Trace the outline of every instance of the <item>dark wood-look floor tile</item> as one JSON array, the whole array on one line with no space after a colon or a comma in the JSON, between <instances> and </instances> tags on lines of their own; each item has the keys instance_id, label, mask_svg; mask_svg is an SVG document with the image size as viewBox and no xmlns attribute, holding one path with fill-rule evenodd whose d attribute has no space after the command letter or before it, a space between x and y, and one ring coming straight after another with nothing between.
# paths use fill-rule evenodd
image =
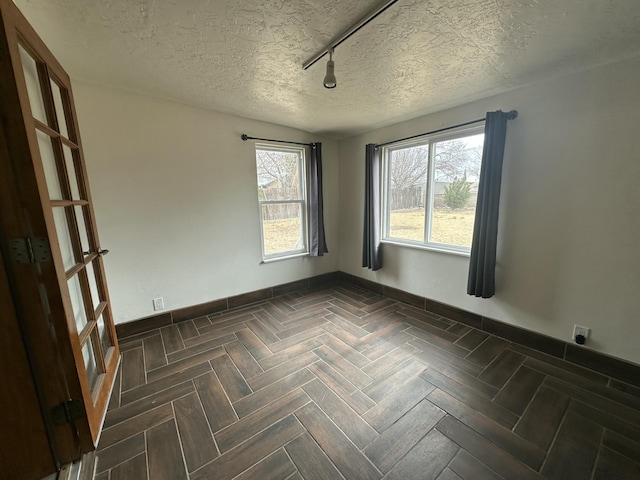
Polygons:
<instances>
[{"instance_id":1,"label":"dark wood-look floor tile","mask_svg":"<svg viewBox=\"0 0 640 480\"><path fill-rule=\"evenodd\" d=\"M138 348L142 348L143 339L148 336L152 336L158 334L159 334L159 330L154 330L154 331L138 335L139 338L134 338L128 337L123 339L119 339L119 346L121 353L130 350Z\"/></svg>"},{"instance_id":2,"label":"dark wood-look floor tile","mask_svg":"<svg viewBox=\"0 0 640 480\"><path fill-rule=\"evenodd\" d=\"M471 375L476 376L482 371L482 367L468 361L456 355L434 346L420 339L415 339L408 341L409 345L414 347L419 351L414 354L414 357L419 359L427 365L441 366L445 367L449 366L453 366Z\"/></svg>"},{"instance_id":3,"label":"dark wood-look floor tile","mask_svg":"<svg viewBox=\"0 0 640 480\"><path fill-rule=\"evenodd\" d=\"M456 323L439 315L409 306L403 306L397 312L401 314L421 322L421 324L436 327L441 330L449 330L451 326ZM460 336L452 331L449 331L449 334L453 334L457 337ZM470 327L462 326L468 328Z\"/></svg>"},{"instance_id":4,"label":"dark wood-look floor tile","mask_svg":"<svg viewBox=\"0 0 640 480\"><path fill-rule=\"evenodd\" d=\"M111 471L108 470L99 474L96 474L93 480L110 480L110 475ZM145 471L143 472L146 476L146 454L145 457ZM130 480L125 477L120 477L120 480ZM131 479L132 480L134 479L130 477Z\"/></svg>"},{"instance_id":5,"label":"dark wood-look floor tile","mask_svg":"<svg viewBox=\"0 0 640 480\"><path fill-rule=\"evenodd\" d=\"M390 351L378 357L367 365L361 368L364 372L376 380L386 376L392 372L399 369L413 361L410 354L406 351L400 348L395 347Z\"/></svg>"},{"instance_id":6,"label":"dark wood-look floor tile","mask_svg":"<svg viewBox=\"0 0 640 480\"><path fill-rule=\"evenodd\" d=\"M440 390L436 389L426 398L446 412L494 443L508 453L537 472L545 459L546 452L521 439L509 429L502 426L476 411L473 407L466 404Z\"/></svg>"},{"instance_id":7,"label":"dark wood-look floor tile","mask_svg":"<svg viewBox=\"0 0 640 480\"><path fill-rule=\"evenodd\" d=\"M146 432L148 466L149 478L160 480L179 480L188 478L181 452L180 444L174 420L170 420L150 429Z\"/></svg>"},{"instance_id":8,"label":"dark wood-look floor tile","mask_svg":"<svg viewBox=\"0 0 640 480\"><path fill-rule=\"evenodd\" d=\"M423 400L382 433L366 448L365 452L369 459L384 473L388 472L411 448L432 429L445 414L442 410L435 406L427 400Z\"/></svg>"},{"instance_id":9,"label":"dark wood-look floor tile","mask_svg":"<svg viewBox=\"0 0 640 480\"><path fill-rule=\"evenodd\" d=\"M100 438L99 449L103 449L112 445L120 441L133 436L140 432L167 421L172 418L174 414L171 403L167 402L153 409L144 412L139 415L110 427L103 430Z\"/></svg>"},{"instance_id":10,"label":"dark wood-look floor tile","mask_svg":"<svg viewBox=\"0 0 640 480\"><path fill-rule=\"evenodd\" d=\"M305 433L291 441L285 448L288 454L305 480L334 480L342 478L341 475L323 451L309 434Z\"/></svg>"},{"instance_id":11,"label":"dark wood-look floor tile","mask_svg":"<svg viewBox=\"0 0 640 480\"><path fill-rule=\"evenodd\" d=\"M146 381L143 357L143 351L142 347L122 352L122 362L121 366L122 372L122 392L126 391L144 384Z\"/></svg>"},{"instance_id":12,"label":"dark wood-look floor tile","mask_svg":"<svg viewBox=\"0 0 640 480\"><path fill-rule=\"evenodd\" d=\"M432 369L428 369L421 374L421 377L431 384L468 405L472 406L472 408L487 416L496 422L508 428L512 428L519 418L516 415L500 406L488 400L465 386L453 381L447 377Z\"/></svg>"},{"instance_id":13,"label":"dark wood-look floor tile","mask_svg":"<svg viewBox=\"0 0 640 480\"><path fill-rule=\"evenodd\" d=\"M379 432L382 432L388 428L432 391L434 387L429 383L418 376L413 378L405 383L401 391L389 392L390 394L383 399L374 407L364 414L363 417L369 424Z\"/></svg>"},{"instance_id":14,"label":"dark wood-look floor tile","mask_svg":"<svg viewBox=\"0 0 640 480\"><path fill-rule=\"evenodd\" d=\"M519 415L521 415L527 407L544 379L544 375L538 372L522 366L518 370L495 398L496 403Z\"/></svg>"},{"instance_id":15,"label":"dark wood-look floor tile","mask_svg":"<svg viewBox=\"0 0 640 480\"><path fill-rule=\"evenodd\" d=\"M310 403L298 411L296 415L302 424L345 478L353 480L373 480L383 476L332 421L314 404Z\"/></svg>"},{"instance_id":16,"label":"dark wood-look floor tile","mask_svg":"<svg viewBox=\"0 0 640 480\"><path fill-rule=\"evenodd\" d=\"M147 371L147 380L149 383L179 372L189 368L209 361L225 354L226 353L223 347L217 347L171 363L153 370Z\"/></svg>"},{"instance_id":17,"label":"dark wood-look floor tile","mask_svg":"<svg viewBox=\"0 0 640 480\"><path fill-rule=\"evenodd\" d=\"M479 376L479 379L496 387L497 388L502 388L505 384L519 368L526 357L510 350L504 350L491 362Z\"/></svg>"},{"instance_id":18,"label":"dark wood-look floor tile","mask_svg":"<svg viewBox=\"0 0 640 480\"><path fill-rule=\"evenodd\" d=\"M438 430L471 454L482 461L489 469L493 470L506 479L516 479L521 480L538 479L542 478L539 474L523 464L491 442L487 442L485 438L448 414L440 421L436 427Z\"/></svg>"},{"instance_id":19,"label":"dark wood-look floor tile","mask_svg":"<svg viewBox=\"0 0 640 480\"><path fill-rule=\"evenodd\" d=\"M436 480L462 480L454 471L447 467L442 472L437 478Z\"/></svg>"},{"instance_id":20,"label":"dark wood-look floor tile","mask_svg":"<svg viewBox=\"0 0 640 480\"><path fill-rule=\"evenodd\" d=\"M230 400L232 403L252 393L251 389L242 375L228 355L224 355L210 361L210 362Z\"/></svg>"},{"instance_id":21,"label":"dark wood-look floor tile","mask_svg":"<svg viewBox=\"0 0 640 480\"><path fill-rule=\"evenodd\" d=\"M200 316L202 317L197 317L192 320L197 329L200 329L206 326L211 325L211 322L208 316Z\"/></svg>"},{"instance_id":22,"label":"dark wood-look floor tile","mask_svg":"<svg viewBox=\"0 0 640 480\"><path fill-rule=\"evenodd\" d=\"M232 407L224 390L215 373L212 372L196 378L193 382L203 406L212 431L214 433L236 421L237 417L233 407Z\"/></svg>"},{"instance_id":23,"label":"dark wood-look floor tile","mask_svg":"<svg viewBox=\"0 0 640 480\"><path fill-rule=\"evenodd\" d=\"M314 327L303 332L297 334L290 337L271 344L268 347L271 353L278 353L286 349L312 338L316 338L326 332L322 328L318 327Z\"/></svg>"},{"instance_id":24,"label":"dark wood-look floor tile","mask_svg":"<svg viewBox=\"0 0 640 480\"><path fill-rule=\"evenodd\" d=\"M287 479L291 476L297 474L296 469L286 452L281 448L265 458L246 471L233 479L236 480L276 480ZM288 444L289 446L295 439Z\"/></svg>"},{"instance_id":25,"label":"dark wood-look floor tile","mask_svg":"<svg viewBox=\"0 0 640 480\"><path fill-rule=\"evenodd\" d=\"M482 367L486 366L509 345L509 342L498 337L490 336L475 349L466 357L466 360Z\"/></svg>"},{"instance_id":26,"label":"dark wood-look floor tile","mask_svg":"<svg viewBox=\"0 0 640 480\"><path fill-rule=\"evenodd\" d=\"M455 382L465 386L477 394L489 399L494 398L499 391L499 389L480 380L474 376L453 366L440 363L432 366L432 369L454 381Z\"/></svg>"},{"instance_id":27,"label":"dark wood-look floor tile","mask_svg":"<svg viewBox=\"0 0 640 480\"><path fill-rule=\"evenodd\" d=\"M346 403L323 383L319 380L315 380L302 387L309 396L358 448L363 449L379 436L376 431L366 422Z\"/></svg>"},{"instance_id":28,"label":"dark wood-look floor tile","mask_svg":"<svg viewBox=\"0 0 640 480\"><path fill-rule=\"evenodd\" d=\"M173 363L213 349L227 344L233 342L237 341L237 337L233 334L228 334L203 342L188 346L183 349L167 355L169 363Z\"/></svg>"},{"instance_id":29,"label":"dark wood-look floor tile","mask_svg":"<svg viewBox=\"0 0 640 480\"><path fill-rule=\"evenodd\" d=\"M597 480L624 479L636 479L640 478L640 464L627 457L624 456L617 452L606 447L603 447L598 457L594 473L592 479Z\"/></svg>"},{"instance_id":30,"label":"dark wood-look floor tile","mask_svg":"<svg viewBox=\"0 0 640 480\"><path fill-rule=\"evenodd\" d=\"M202 466L215 458L219 455L201 403L197 394L193 393L173 402L173 406L175 411L175 418L177 425L187 470L191 472Z\"/></svg>"},{"instance_id":31,"label":"dark wood-look floor tile","mask_svg":"<svg viewBox=\"0 0 640 480\"><path fill-rule=\"evenodd\" d=\"M241 342L256 360L260 360L268 357L272 355L272 350L268 348L262 340L250 329L246 329L235 332Z\"/></svg>"},{"instance_id":32,"label":"dark wood-look floor tile","mask_svg":"<svg viewBox=\"0 0 640 480\"><path fill-rule=\"evenodd\" d=\"M594 384L608 385L608 377L587 369L560 359L521 345L511 344L508 348L528 356L524 364L529 367L551 376L573 383L587 387Z\"/></svg>"},{"instance_id":33,"label":"dark wood-look floor tile","mask_svg":"<svg viewBox=\"0 0 640 480\"><path fill-rule=\"evenodd\" d=\"M167 364L167 358L165 353L163 341L161 335L156 335L154 336L143 339L143 345L145 365L146 370L151 370Z\"/></svg>"},{"instance_id":34,"label":"dark wood-look floor tile","mask_svg":"<svg viewBox=\"0 0 640 480\"><path fill-rule=\"evenodd\" d=\"M603 445L620 454L636 462L640 462L640 437L637 438L638 441L633 441L612 431L605 430L603 440Z\"/></svg>"},{"instance_id":35,"label":"dark wood-look floor tile","mask_svg":"<svg viewBox=\"0 0 640 480\"><path fill-rule=\"evenodd\" d=\"M376 404L360 391L355 386L336 371L324 362L322 361L310 365L309 370L360 415L367 411Z\"/></svg>"},{"instance_id":36,"label":"dark wood-look floor tile","mask_svg":"<svg viewBox=\"0 0 640 480\"><path fill-rule=\"evenodd\" d=\"M178 328L176 325L170 325L160 329L162 336L166 353L169 354L182 349L186 347L185 346L182 337Z\"/></svg>"},{"instance_id":37,"label":"dark wood-look floor tile","mask_svg":"<svg viewBox=\"0 0 640 480\"><path fill-rule=\"evenodd\" d=\"M273 401L285 395L289 392L315 379L314 375L310 373L308 369L303 369L283 378L264 388L238 401L234 404L234 408L240 418L242 418L263 407Z\"/></svg>"},{"instance_id":38,"label":"dark wood-look floor tile","mask_svg":"<svg viewBox=\"0 0 640 480\"><path fill-rule=\"evenodd\" d=\"M323 345L313 351L317 356L334 369L347 379L354 385L357 387L362 388L372 383L373 379L356 367L333 350L327 346Z\"/></svg>"},{"instance_id":39,"label":"dark wood-look floor tile","mask_svg":"<svg viewBox=\"0 0 640 480\"><path fill-rule=\"evenodd\" d=\"M254 319L249 321L245 322L247 326L260 340L260 341L266 345L280 341L283 337L276 336L264 323L256 319ZM280 331L279 334L280 334L284 331Z\"/></svg>"},{"instance_id":40,"label":"dark wood-look floor tile","mask_svg":"<svg viewBox=\"0 0 640 480\"><path fill-rule=\"evenodd\" d=\"M283 325L282 320L283 319L279 320L267 310L267 304L263 308L253 313L254 317L263 323L270 331L275 333L280 331L285 328Z\"/></svg>"},{"instance_id":41,"label":"dark wood-look floor tile","mask_svg":"<svg viewBox=\"0 0 640 480\"><path fill-rule=\"evenodd\" d=\"M223 314L215 318L210 316L211 321L211 325L203 327L199 330L200 334L204 335L220 331L238 330L245 327L247 322L256 320L256 318L253 313L260 310L260 307L251 307L241 310Z\"/></svg>"},{"instance_id":42,"label":"dark wood-look floor tile","mask_svg":"<svg viewBox=\"0 0 640 480\"><path fill-rule=\"evenodd\" d=\"M278 353L259 361L260 366L265 370L278 366L293 359L298 356L309 352L323 344L319 338L312 338L281 351Z\"/></svg>"},{"instance_id":43,"label":"dark wood-look floor tile","mask_svg":"<svg viewBox=\"0 0 640 480\"><path fill-rule=\"evenodd\" d=\"M100 473L126 461L145 452L145 434L141 432L124 440L99 451L96 469L96 473Z\"/></svg>"},{"instance_id":44,"label":"dark wood-look floor tile","mask_svg":"<svg viewBox=\"0 0 640 480\"><path fill-rule=\"evenodd\" d=\"M548 450L568 406L570 399L568 396L554 390L542 387L535 396L516 427L514 432L543 450Z\"/></svg>"},{"instance_id":45,"label":"dark wood-look floor tile","mask_svg":"<svg viewBox=\"0 0 640 480\"><path fill-rule=\"evenodd\" d=\"M461 449L453 459L449 465L449 468L459 476L462 480L505 480L495 472L479 461L465 450Z\"/></svg>"},{"instance_id":46,"label":"dark wood-look floor tile","mask_svg":"<svg viewBox=\"0 0 640 480\"><path fill-rule=\"evenodd\" d=\"M247 349L243 343L238 341L239 342L232 342L225 345L225 349L245 379L255 376L263 372L262 368L251 353Z\"/></svg>"},{"instance_id":47,"label":"dark wood-look floor tile","mask_svg":"<svg viewBox=\"0 0 640 480\"><path fill-rule=\"evenodd\" d=\"M147 460L146 453L142 453L114 467L110 472L105 472L111 476L104 477L104 480L132 480L147 479ZM101 480L98 475L95 480Z\"/></svg>"},{"instance_id":48,"label":"dark wood-look floor tile","mask_svg":"<svg viewBox=\"0 0 640 480\"><path fill-rule=\"evenodd\" d=\"M376 402L379 402L391 392L398 390L403 390L405 384L423 372L426 367L422 364L414 360L410 360L409 364L402 364L402 368L388 372L387 375L379 378L362 390L367 396Z\"/></svg>"},{"instance_id":49,"label":"dark wood-look floor tile","mask_svg":"<svg viewBox=\"0 0 640 480\"><path fill-rule=\"evenodd\" d=\"M568 478L589 478L596 461L603 433L602 427L590 421L571 413L566 413L559 431L553 443L542 471L543 475L549 479L564 480Z\"/></svg>"},{"instance_id":50,"label":"dark wood-look floor tile","mask_svg":"<svg viewBox=\"0 0 640 480\"><path fill-rule=\"evenodd\" d=\"M544 382L545 385L568 395L575 399L587 404L602 411L611 413L623 419L627 422L637 427L640 427L640 411L625 406L610 398L606 398L597 394L592 393L580 387L552 377L547 377Z\"/></svg>"},{"instance_id":51,"label":"dark wood-look floor tile","mask_svg":"<svg viewBox=\"0 0 640 480\"><path fill-rule=\"evenodd\" d=\"M289 361L277 366L247 380L250 387L255 391L265 387L295 372L305 368L319 360L314 351L305 353L294 358Z\"/></svg>"},{"instance_id":52,"label":"dark wood-look floor tile","mask_svg":"<svg viewBox=\"0 0 640 480\"><path fill-rule=\"evenodd\" d=\"M404 480L412 478L436 478L444 469L460 448L452 441L437 430L432 430L409 451L389 472L384 479L393 480Z\"/></svg>"},{"instance_id":53,"label":"dark wood-look floor tile","mask_svg":"<svg viewBox=\"0 0 640 480\"><path fill-rule=\"evenodd\" d=\"M265 457L276 451L305 431L293 415L289 415L216 459L190 475L190 480L228 480L243 472Z\"/></svg>"},{"instance_id":54,"label":"dark wood-look floor tile","mask_svg":"<svg viewBox=\"0 0 640 480\"><path fill-rule=\"evenodd\" d=\"M167 376L155 381L146 384L126 392L121 395L121 407L148 396L182 383L203 374L211 371L212 369L208 362L205 362Z\"/></svg>"},{"instance_id":55,"label":"dark wood-look floor tile","mask_svg":"<svg viewBox=\"0 0 640 480\"><path fill-rule=\"evenodd\" d=\"M293 413L297 410L311 401L308 395L297 387L296 389L285 395L272 401L263 407L242 418L238 421L216 433L215 436L219 449L223 453L233 448L259 432L283 418Z\"/></svg>"},{"instance_id":56,"label":"dark wood-look floor tile","mask_svg":"<svg viewBox=\"0 0 640 480\"><path fill-rule=\"evenodd\" d=\"M366 334L366 330L362 329L362 331L358 330L371 321L366 319L367 315L363 317L354 314L338 306L334 305L327 307L327 310L332 313L335 317L330 317L334 323L344 328L351 333L357 336L362 336Z\"/></svg>"},{"instance_id":57,"label":"dark wood-look floor tile","mask_svg":"<svg viewBox=\"0 0 640 480\"><path fill-rule=\"evenodd\" d=\"M447 331L456 335L459 339L463 337L469 332L471 331L471 327L468 326L461 323L459 323L453 322L447 329ZM459 346L463 346L465 345L461 345ZM473 348L475 348L476 344ZM470 350L472 349L471 347Z\"/></svg>"},{"instance_id":58,"label":"dark wood-look floor tile","mask_svg":"<svg viewBox=\"0 0 640 480\"><path fill-rule=\"evenodd\" d=\"M152 394L114 410L108 411L104 423L104 429L134 417L149 410L193 392L194 388L191 381L187 381L167 388L157 393Z\"/></svg>"},{"instance_id":59,"label":"dark wood-look floor tile","mask_svg":"<svg viewBox=\"0 0 640 480\"><path fill-rule=\"evenodd\" d=\"M624 419L614 414L597 409L578 401L572 400L569 405L570 411L623 436L635 442L640 442L640 428L631 424Z\"/></svg>"},{"instance_id":60,"label":"dark wood-look floor tile","mask_svg":"<svg viewBox=\"0 0 640 480\"><path fill-rule=\"evenodd\" d=\"M332 304L337 307L348 312L357 317L362 317L366 312L363 311L361 307L364 306L361 302L357 302L350 298L342 295L338 293L333 296L333 298L329 297L327 300Z\"/></svg>"},{"instance_id":61,"label":"dark wood-look floor tile","mask_svg":"<svg viewBox=\"0 0 640 480\"><path fill-rule=\"evenodd\" d=\"M327 309L333 313L325 315L324 318L332 324L346 332L347 332L356 339L360 339L369 333L367 331L358 325L340 316L340 309L334 308L333 311L331 307ZM358 342L352 339L352 342L346 342L351 345L353 341ZM325 329L331 331L327 325ZM358 319L358 323L362 323L360 319ZM339 339L342 337L337 335Z\"/></svg>"},{"instance_id":62,"label":"dark wood-look floor tile","mask_svg":"<svg viewBox=\"0 0 640 480\"><path fill-rule=\"evenodd\" d=\"M358 368L362 368L372 362L368 358L355 349L332 334L328 333L320 337L320 340L331 349L338 353L348 361Z\"/></svg>"},{"instance_id":63,"label":"dark wood-look floor tile","mask_svg":"<svg viewBox=\"0 0 640 480\"><path fill-rule=\"evenodd\" d=\"M178 322L177 326L180 332L183 341L187 339L195 337L199 335L199 332L193 320L186 320L188 321Z\"/></svg>"},{"instance_id":64,"label":"dark wood-look floor tile","mask_svg":"<svg viewBox=\"0 0 640 480\"><path fill-rule=\"evenodd\" d=\"M205 343L230 335L238 334L242 330L235 326L231 326L231 327L216 329L205 334L202 334L196 337L192 337L184 340L185 348L193 347L196 345ZM245 327L243 323L241 327Z\"/></svg>"}]
</instances>

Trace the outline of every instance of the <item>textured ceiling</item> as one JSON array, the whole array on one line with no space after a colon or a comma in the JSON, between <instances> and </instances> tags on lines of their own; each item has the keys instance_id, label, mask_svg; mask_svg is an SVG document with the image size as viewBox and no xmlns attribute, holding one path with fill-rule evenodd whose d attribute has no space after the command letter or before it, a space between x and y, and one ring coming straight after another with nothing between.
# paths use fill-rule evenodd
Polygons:
<instances>
[{"instance_id":1,"label":"textured ceiling","mask_svg":"<svg viewBox=\"0 0 640 480\"><path fill-rule=\"evenodd\" d=\"M338 88L329 91L322 86L326 57L305 72L301 64L377 5L377 0L14 0L73 78L132 91L339 138L436 111L533 82L640 54L640 0L401 0L337 48L334 55Z\"/></svg>"}]
</instances>

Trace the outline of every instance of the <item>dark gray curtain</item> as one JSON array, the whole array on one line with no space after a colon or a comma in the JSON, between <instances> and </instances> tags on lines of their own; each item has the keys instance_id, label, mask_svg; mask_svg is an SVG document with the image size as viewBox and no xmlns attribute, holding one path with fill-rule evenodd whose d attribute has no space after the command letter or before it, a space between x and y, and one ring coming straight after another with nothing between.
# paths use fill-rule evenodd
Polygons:
<instances>
[{"instance_id":1,"label":"dark gray curtain","mask_svg":"<svg viewBox=\"0 0 640 480\"><path fill-rule=\"evenodd\" d=\"M362 266L369 268L374 271L382 268L382 256L380 240L380 160L378 151L374 144L366 144L365 171L365 204L364 227L363 243Z\"/></svg>"},{"instance_id":2,"label":"dark gray curtain","mask_svg":"<svg viewBox=\"0 0 640 480\"><path fill-rule=\"evenodd\" d=\"M478 194L471 251L467 293L476 297L489 298L495 294L495 271L499 205L503 159L507 126L507 121L517 115L516 111L506 112L498 111L487 113L485 124L485 135Z\"/></svg>"},{"instance_id":3,"label":"dark gray curtain","mask_svg":"<svg viewBox=\"0 0 640 480\"><path fill-rule=\"evenodd\" d=\"M322 256L328 252L325 236L323 213L323 194L322 171L322 143L313 143L311 147L309 180L310 178L309 193L309 206L310 212L309 216L310 238L310 256Z\"/></svg>"}]
</instances>

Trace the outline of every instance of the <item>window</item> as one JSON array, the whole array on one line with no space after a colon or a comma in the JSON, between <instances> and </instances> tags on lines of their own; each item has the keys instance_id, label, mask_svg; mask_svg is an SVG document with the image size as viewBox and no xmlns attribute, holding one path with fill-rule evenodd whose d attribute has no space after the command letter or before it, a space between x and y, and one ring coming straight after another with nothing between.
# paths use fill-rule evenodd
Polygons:
<instances>
[{"instance_id":1,"label":"window","mask_svg":"<svg viewBox=\"0 0 640 480\"><path fill-rule=\"evenodd\" d=\"M306 214L307 210L305 162L305 150L301 148L274 146L259 143L256 147L257 180L262 240L262 255L264 260L308 253L307 219Z\"/></svg>"},{"instance_id":2,"label":"window","mask_svg":"<svg viewBox=\"0 0 640 480\"><path fill-rule=\"evenodd\" d=\"M484 126L480 126L443 135L424 138L407 143L387 147L382 150L383 168L383 240L408 245L429 247L456 252L470 252L484 137Z\"/></svg>"}]
</instances>

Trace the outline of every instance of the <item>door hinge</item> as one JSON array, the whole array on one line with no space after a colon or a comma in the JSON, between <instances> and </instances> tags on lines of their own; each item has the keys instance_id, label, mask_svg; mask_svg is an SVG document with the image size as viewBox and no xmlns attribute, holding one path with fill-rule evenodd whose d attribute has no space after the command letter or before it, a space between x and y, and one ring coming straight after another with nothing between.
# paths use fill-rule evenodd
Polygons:
<instances>
[{"instance_id":1,"label":"door hinge","mask_svg":"<svg viewBox=\"0 0 640 480\"><path fill-rule=\"evenodd\" d=\"M83 401L75 399L70 399L59 404L51 409L50 414L55 425L62 425L66 423L71 423L86 416Z\"/></svg>"},{"instance_id":2,"label":"door hinge","mask_svg":"<svg viewBox=\"0 0 640 480\"><path fill-rule=\"evenodd\" d=\"M23 264L28 263L37 263L46 262L51 260L51 251L48 239L43 237L28 237L24 238L17 238L10 241L10 246L15 264L19 263Z\"/></svg>"}]
</instances>

